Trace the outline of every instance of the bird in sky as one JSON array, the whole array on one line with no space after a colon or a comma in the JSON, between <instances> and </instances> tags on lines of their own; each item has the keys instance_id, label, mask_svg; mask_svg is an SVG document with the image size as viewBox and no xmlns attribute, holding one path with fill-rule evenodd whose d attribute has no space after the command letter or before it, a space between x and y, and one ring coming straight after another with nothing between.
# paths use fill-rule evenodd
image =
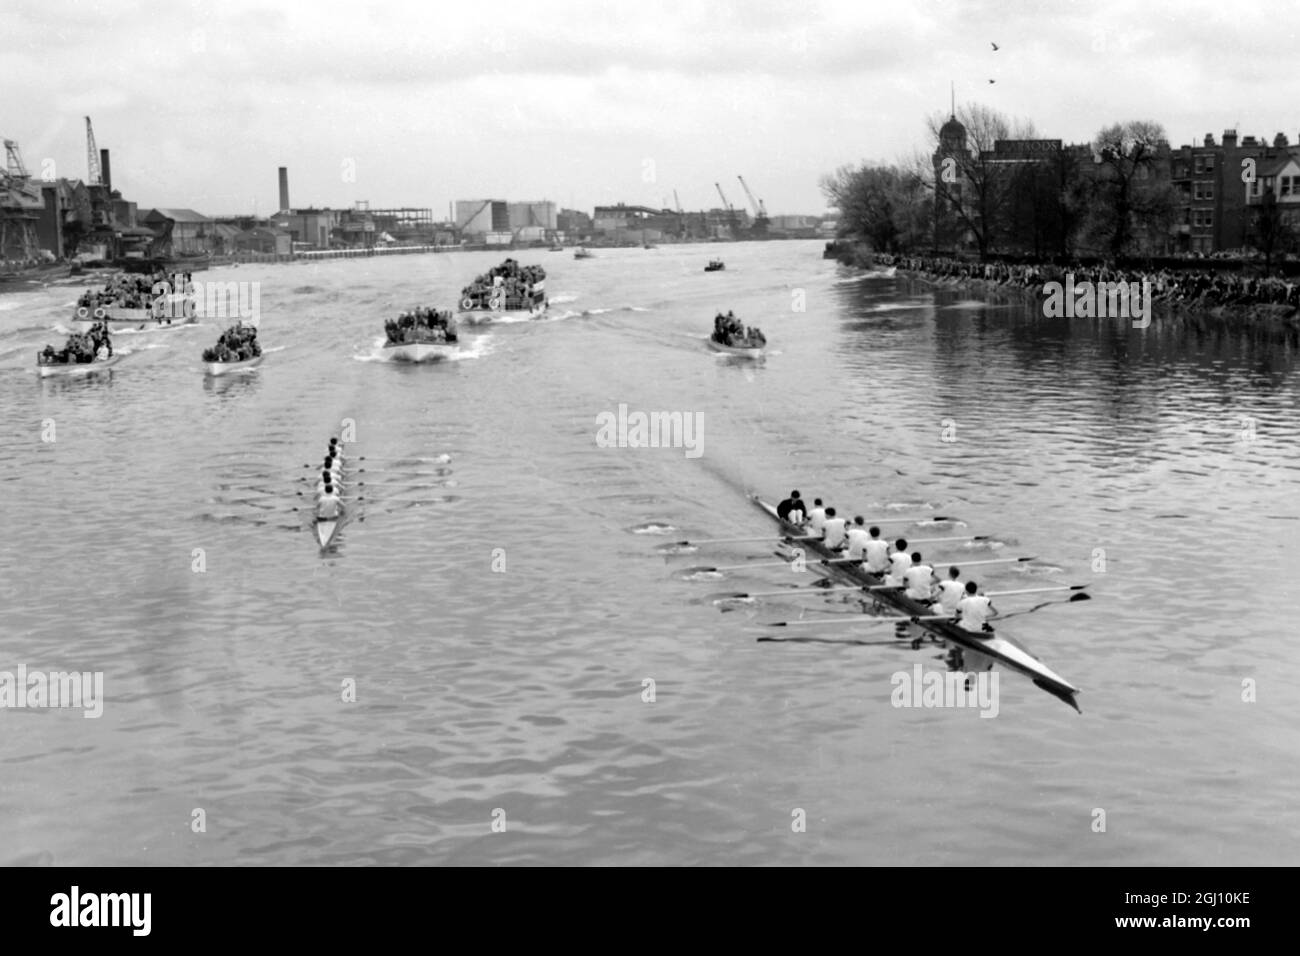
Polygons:
<instances>
[{"instance_id":1,"label":"bird in sky","mask_svg":"<svg viewBox=\"0 0 1300 956\"><path fill-rule=\"evenodd\" d=\"M991 45L994 52L995 51L999 50L999 47L997 43L991 41Z\"/></svg>"},{"instance_id":2,"label":"bird in sky","mask_svg":"<svg viewBox=\"0 0 1300 956\"><path fill-rule=\"evenodd\" d=\"M988 82L989 84L993 84L997 81L994 79L989 79Z\"/></svg>"}]
</instances>

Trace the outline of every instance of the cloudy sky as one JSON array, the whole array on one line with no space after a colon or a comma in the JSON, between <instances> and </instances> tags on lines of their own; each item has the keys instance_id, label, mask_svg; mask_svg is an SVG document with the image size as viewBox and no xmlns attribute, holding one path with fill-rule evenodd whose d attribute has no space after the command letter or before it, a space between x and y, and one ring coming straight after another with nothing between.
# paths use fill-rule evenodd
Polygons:
<instances>
[{"instance_id":1,"label":"cloudy sky","mask_svg":"<svg viewBox=\"0 0 1300 956\"><path fill-rule=\"evenodd\" d=\"M1163 124L1175 146L1236 126L1243 135L1300 137L1293 71L1300 6L1147 0L988 0L576 0L501 2L283 0L268 4L235 0L173 2L5 0L0 135L19 141L29 170L85 178L84 114L92 117L99 147L111 148L114 186L142 206L190 206L210 215L275 211L277 166L289 166L293 205L429 206L441 217L457 198L548 199L580 209L615 201L661 206L676 189L685 208L716 206L715 181L740 206L739 173L773 213L820 213L825 209L817 178L844 163L894 159L925 145L925 118L948 105L950 80L960 101L973 101L1033 122L1042 136L1083 143L1107 123L1148 117Z\"/></svg>"}]
</instances>

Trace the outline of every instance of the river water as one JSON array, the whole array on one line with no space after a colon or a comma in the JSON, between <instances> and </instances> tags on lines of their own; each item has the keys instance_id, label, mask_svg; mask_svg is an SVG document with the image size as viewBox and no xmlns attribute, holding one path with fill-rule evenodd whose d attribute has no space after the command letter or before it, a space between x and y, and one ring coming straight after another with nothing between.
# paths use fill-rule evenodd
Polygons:
<instances>
[{"instance_id":1,"label":"river water","mask_svg":"<svg viewBox=\"0 0 1300 956\"><path fill-rule=\"evenodd\" d=\"M205 380L198 356L226 323L114 337L131 354L111 372L79 381L36 379L32 351L61 337L80 285L0 295L0 528L0 670L103 672L102 717L67 708L0 709L0 861L72 864L1294 864L1300 846L1296 596L1300 527L1296 356L1280 344L1156 323L1143 331L1114 320L1042 319L1027 306L836 267L813 241L776 243L524 255L549 269L550 319L467 331L463 358L435 366L395 366L378 353L383 318L417 303L451 305L460 286L501 257L478 252L213 270L196 278L259 283L265 364L245 377ZM992 543L931 545L945 561L1033 555L1038 563L980 567L987 590L1086 583L1094 599L1016 616L1001 627L1079 688L1080 715L1015 674L1000 674L995 719L971 708L893 707L894 675L942 665L879 628L806 628L807 642L758 641L773 620L835 618L853 609L831 597L719 603L718 594L810 583L782 566L692 575L689 566L776 562L763 540L673 554L673 540L757 536L773 530L746 493L778 499L793 487L867 517L948 514ZM303 513L306 465L343 427L351 430L351 520L324 556ZM600 440L599 415L679 411L702 428L696 449L619 447ZM764 327L771 351L759 365L713 355L703 343L718 308ZM997 599L1004 615L1036 605L1033 595ZM701 271L710 255L725 257L725 273Z\"/></svg>"}]
</instances>

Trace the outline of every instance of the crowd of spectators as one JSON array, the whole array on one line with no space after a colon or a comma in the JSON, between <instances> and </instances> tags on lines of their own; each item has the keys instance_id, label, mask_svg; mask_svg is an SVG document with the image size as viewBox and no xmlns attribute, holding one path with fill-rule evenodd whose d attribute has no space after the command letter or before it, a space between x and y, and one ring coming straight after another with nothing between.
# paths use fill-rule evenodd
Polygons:
<instances>
[{"instance_id":1,"label":"crowd of spectators","mask_svg":"<svg viewBox=\"0 0 1300 956\"><path fill-rule=\"evenodd\" d=\"M1047 282L1064 282L1067 275L1071 275L1076 286L1084 282L1149 282L1153 300L1173 306L1202 309L1222 307L1242 308L1273 306L1283 310L1300 308L1300 280L1279 276L1252 275L1241 272L1201 269L1174 270L1167 268L1147 269L1089 265L1067 266L965 261L946 257L876 255L877 266L892 267L938 280L957 282L979 281L989 285L1035 290L1040 293Z\"/></svg>"}]
</instances>

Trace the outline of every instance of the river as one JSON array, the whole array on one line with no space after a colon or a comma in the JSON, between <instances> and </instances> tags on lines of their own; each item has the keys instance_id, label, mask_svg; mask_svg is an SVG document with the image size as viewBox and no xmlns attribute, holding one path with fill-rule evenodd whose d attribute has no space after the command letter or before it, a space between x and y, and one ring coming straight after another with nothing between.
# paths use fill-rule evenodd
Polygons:
<instances>
[{"instance_id":1,"label":"river","mask_svg":"<svg viewBox=\"0 0 1300 956\"><path fill-rule=\"evenodd\" d=\"M71 708L0 709L0 861L77 865L656 864L1031 864L1164 865L1294 863L1300 850L1297 632L1290 605L1300 567L1296 354L1255 337L1199 333L1160 319L1144 330L1116 320L1042 318L1029 307L879 274L851 273L822 258L819 241L598 250L590 261L544 250L519 256L548 268L549 319L467 330L461 359L427 367L390 364L379 355L383 318L420 303L450 306L462 285L502 257L484 252L225 268L195 278L259 284L265 364L246 376L205 380L198 356L226 323L114 336L131 354L110 372L80 380L36 379L33 351L62 338L80 285L0 295L0 528L0 670L103 672L103 716ZM775 562L762 540L673 554L676 539L759 536L773 530L746 494L778 499L794 488L866 517L949 514L989 542L935 545L945 561L1035 555L1033 564L981 566L987 590L1086 583L1093 599L1019 615L1003 628L1080 689L1081 715L1017 675L1000 673L994 720L971 708L894 707L894 675L940 664L875 627L860 642L765 642L765 622L846 614L837 598L717 602L718 594L811 582L779 566L700 576L684 567ZM303 511L306 467L343 428L351 438L351 520L323 556ZM602 413L678 412L699 426L697 447L637 448L599 440ZM770 353L757 365L711 354L703 343L719 308L765 329ZM1004 614L1034 607L1036 595L997 599ZM832 626L805 634L846 639L854 629ZM726 272L702 272L711 255L726 259Z\"/></svg>"}]
</instances>

